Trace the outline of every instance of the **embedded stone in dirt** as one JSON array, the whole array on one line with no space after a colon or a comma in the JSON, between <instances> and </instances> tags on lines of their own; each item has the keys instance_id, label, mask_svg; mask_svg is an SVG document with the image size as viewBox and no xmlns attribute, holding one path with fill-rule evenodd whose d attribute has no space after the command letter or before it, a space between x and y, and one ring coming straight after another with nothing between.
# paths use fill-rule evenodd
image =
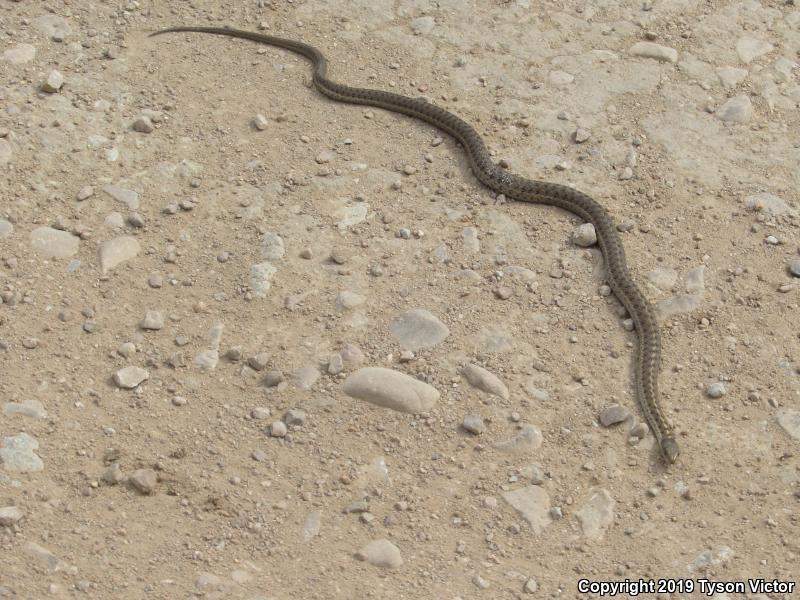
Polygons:
<instances>
[{"instance_id":1,"label":"embedded stone in dirt","mask_svg":"<svg viewBox=\"0 0 800 600\"><path fill-rule=\"evenodd\" d=\"M431 347L443 341L449 334L448 327L429 311L424 309L413 309L402 314L390 325L391 332L399 341L403 347L412 350Z\"/></svg>"},{"instance_id":2,"label":"embedded stone in dirt","mask_svg":"<svg viewBox=\"0 0 800 600\"><path fill-rule=\"evenodd\" d=\"M405 374L391 369L376 367L365 367L355 372L346 379L343 386L343 391L349 396L370 402L376 405L407 413L419 413L431 410L439 398L439 392L431 386Z\"/></svg>"},{"instance_id":3,"label":"embedded stone in dirt","mask_svg":"<svg viewBox=\"0 0 800 600\"><path fill-rule=\"evenodd\" d=\"M403 563L401 552L393 543L386 539L378 539L367 544L356 553L356 557L360 560L365 561L375 566L392 569L400 567Z\"/></svg>"}]
</instances>

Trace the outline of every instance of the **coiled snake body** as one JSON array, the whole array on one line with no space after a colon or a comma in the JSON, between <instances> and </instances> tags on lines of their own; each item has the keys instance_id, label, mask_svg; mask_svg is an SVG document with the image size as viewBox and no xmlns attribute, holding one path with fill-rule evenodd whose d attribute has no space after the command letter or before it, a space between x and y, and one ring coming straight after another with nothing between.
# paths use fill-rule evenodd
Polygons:
<instances>
[{"instance_id":1,"label":"coiled snake body","mask_svg":"<svg viewBox=\"0 0 800 600\"><path fill-rule=\"evenodd\" d=\"M278 47L301 54L313 63L313 83L319 92L339 102L368 105L411 116L431 124L459 141L466 151L474 174L488 188L517 201L553 205L575 214L594 225L598 242L606 261L608 284L632 317L638 334L638 345L636 365L636 391L641 410L655 437L666 460L672 464L677 459L679 450L674 434L658 403L658 376L660 361L660 337L658 324L651 306L631 278L627 267L623 245L606 209L589 196L564 185L527 179L510 173L494 164L481 137L473 127L452 113L424 100L378 90L346 86L327 79L327 61L321 52L308 44L288 39L233 29L210 27L175 27L154 32L151 36L172 32L195 32L224 35Z\"/></svg>"}]
</instances>

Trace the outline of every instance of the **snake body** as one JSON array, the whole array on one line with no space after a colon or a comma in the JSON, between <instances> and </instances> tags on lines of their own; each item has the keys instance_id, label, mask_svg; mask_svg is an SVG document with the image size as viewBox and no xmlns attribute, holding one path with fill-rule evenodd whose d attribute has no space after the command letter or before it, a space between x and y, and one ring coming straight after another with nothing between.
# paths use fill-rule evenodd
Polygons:
<instances>
[{"instance_id":1,"label":"snake body","mask_svg":"<svg viewBox=\"0 0 800 600\"><path fill-rule=\"evenodd\" d=\"M421 98L413 98L380 90L352 87L332 81L327 76L327 61L322 53L312 46L298 41L234 29L194 26L169 28L155 32L151 36L172 32L195 32L221 35L249 40L295 52L309 59L313 66L313 83L317 90L326 96L340 102L372 106L407 115L428 123L456 139L465 149L474 175L487 187L514 200L555 206L575 214L595 227L597 240L606 261L608 284L633 319L638 336L635 379L637 396L641 410L657 441L664 457L671 464L677 460L679 449L672 427L662 411L658 399L658 379L661 349L659 327L652 307L632 279L628 270L623 245L608 211L590 196L560 184L532 180L515 175L494 164L482 138L472 126L452 113Z\"/></svg>"}]
</instances>

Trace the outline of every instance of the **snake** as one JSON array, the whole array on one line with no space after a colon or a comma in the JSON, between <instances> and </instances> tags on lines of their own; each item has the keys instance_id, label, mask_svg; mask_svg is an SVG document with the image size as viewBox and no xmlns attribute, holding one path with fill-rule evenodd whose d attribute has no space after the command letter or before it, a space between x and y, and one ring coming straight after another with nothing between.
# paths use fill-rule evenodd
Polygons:
<instances>
[{"instance_id":1,"label":"snake","mask_svg":"<svg viewBox=\"0 0 800 600\"><path fill-rule=\"evenodd\" d=\"M315 88L323 95L338 102L370 106L409 116L427 123L455 139L465 149L473 175L484 185L495 192L516 201L554 206L572 213L594 226L596 237L606 263L606 278L608 285L631 317L638 337L635 365L636 395L641 412L650 428L664 458L669 464L677 462L679 451L673 428L659 404L658 378L661 358L661 342L658 322L652 306L637 286L628 269L623 245L609 212L590 196L565 185L521 177L494 163L484 141L476 129L456 115L423 98L415 98L381 90L347 86L327 78L328 61L319 49L300 41L224 27L178 26L155 31L149 37L178 32L191 32L222 35L276 47L301 55L312 63L312 81Z\"/></svg>"}]
</instances>

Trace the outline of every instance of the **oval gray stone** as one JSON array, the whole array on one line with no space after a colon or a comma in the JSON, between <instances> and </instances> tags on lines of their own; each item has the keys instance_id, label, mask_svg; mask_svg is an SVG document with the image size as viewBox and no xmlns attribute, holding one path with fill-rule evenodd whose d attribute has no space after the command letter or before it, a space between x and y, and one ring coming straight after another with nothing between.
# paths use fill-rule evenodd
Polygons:
<instances>
[{"instance_id":1,"label":"oval gray stone","mask_svg":"<svg viewBox=\"0 0 800 600\"><path fill-rule=\"evenodd\" d=\"M23 518L24 514L17 506L6 506L4 507L0 507L0 526L5 527L9 527L15 524Z\"/></svg>"},{"instance_id":2,"label":"oval gray stone","mask_svg":"<svg viewBox=\"0 0 800 600\"><path fill-rule=\"evenodd\" d=\"M625 407L617 404L613 404L603 409L599 415L599 419L602 425L606 427L625 421L630 415L630 411Z\"/></svg>"},{"instance_id":3,"label":"oval gray stone","mask_svg":"<svg viewBox=\"0 0 800 600\"><path fill-rule=\"evenodd\" d=\"M366 301L366 297L351 291L344 290L337 295L336 302L337 307L344 309L351 309L362 304Z\"/></svg>"},{"instance_id":4,"label":"oval gray stone","mask_svg":"<svg viewBox=\"0 0 800 600\"><path fill-rule=\"evenodd\" d=\"M12 64L22 64L30 61L34 59L36 55L36 47L25 43L21 43L3 52L3 59Z\"/></svg>"},{"instance_id":5,"label":"oval gray stone","mask_svg":"<svg viewBox=\"0 0 800 600\"><path fill-rule=\"evenodd\" d=\"M651 42L638 42L631 47L630 51L632 55L647 58L651 58L663 62L677 63L678 55L677 50Z\"/></svg>"},{"instance_id":6,"label":"oval gray stone","mask_svg":"<svg viewBox=\"0 0 800 600\"><path fill-rule=\"evenodd\" d=\"M407 413L420 413L430 411L439 399L439 392L431 386L405 374L391 369L376 367L365 367L355 372L346 379L343 385L343 391L349 396L369 402L379 406Z\"/></svg>"},{"instance_id":7,"label":"oval gray stone","mask_svg":"<svg viewBox=\"0 0 800 600\"><path fill-rule=\"evenodd\" d=\"M577 246L584 247L589 247L597 243L596 229L592 223L584 223L575 229L572 236L573 241Z\"/></svg>"},{"instance_id":8,"label":"oval gray stone","mask_svg":"<svg viewBox=\"0 0 800 600\"><path fill-rule=\"evenodd\" d=\"M532 425L525 425L517 435L508 440L494 443L493 446L496 450L512 454L520 454L526 452L531 452L539 448L544 440L540 429Z\"/></svg>"},{"instance_id":9,"label":"oval gray stone","mask_svg":"<svg viewBox=\"0 0 800 600\"><path fill-rule=\"evenodd\" d=\"M37 252L47 257L54 258L68 258L73 256L78 252L79 246L79 238L67 232L45 226L37 228L31 232L30 240L32 248Z\"/></svg>"},{"instance_id":10,"label":"oval gray stone","mask_svg":"<svg viewBox=\"0 0 800 600\"><path fill-rule=\"evenodd\" d=\"M721 120L726 122L743 123L747 123L753 115L753 106L748 96L740 95L727 100L716 112L716 116Z\"/></svg>"},{"instance_id":11,"label":"oval gray stone","mask_svg":"<svg viewBox=\"0 0 800 600\"><path fill-rule=\"evenodd\" d=\"M485 369L477 365L469 364L460 371L471 385L483 391L500 397L507 400L509 399L509 392L507 387L497 376Z\"/></svg>"},{"instance_id":12,"label":"oval gray stone","mask_svg":"<svg viewBox=\"0 0 800 600\"><path fill-rule=\"evenodd\" d=\"M19 415L35 418L47 418L47 413L42 403L36 400L26 400L20 403L14 402L7 402L4 407L4 414L8 416Z\"/></svg>"},{"instance_id":13,"label":"oval gray stone","mask_svg":"<svg viewBox=\"0 0 800 600\"><path fill-rule=\"evenodd\" d=\"M356 557L360 560L365 561L375 566L386 568L395 568L400 567L403 563L401 552L393 543L386 539L380 539L369 542L356 553Z\"/></svg>"},{"instance_id":14,"label":"oval gray stone","mask_svg":"<svg viewBox=\"0 0 800 600\"><path fill-rule=\"evenodd\" d=\"M38 441L34 438L26 433L22 432L14 436L4 438L3 446L0 450L0 458L6 470L23 473L42 471L44 467L43 462L35 452L39 445Z\"/></svg>"},{"instance_id":15,"label":"oval gray stone","mask_svg":"<svg viewBox=\"0 0 800 600\"><path fill-rule=\"evenodd\" d=\"M412 350L434 346L444 340L449 334L449 328L430 312L424 309L413 309L402 314L391 324L390 329L392 333L399 341L403 347Z\"/></svg>"}]
</instances>

